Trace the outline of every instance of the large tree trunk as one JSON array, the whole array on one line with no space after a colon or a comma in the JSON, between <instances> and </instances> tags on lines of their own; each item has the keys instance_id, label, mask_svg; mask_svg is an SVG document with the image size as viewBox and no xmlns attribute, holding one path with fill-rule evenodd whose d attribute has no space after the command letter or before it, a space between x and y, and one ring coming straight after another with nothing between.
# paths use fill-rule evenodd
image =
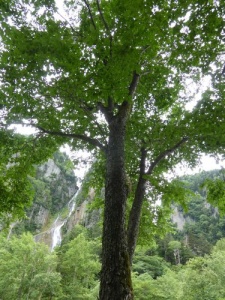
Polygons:
<instances>
[{"instance_id":1,"label":"large tree trunk","mask_svg":"<svg viewBox=\"0 0 225 300\"><path fill-rule=\"evenodd\" d=\"M127 241L125 225L125 215L127 192L125 170L124 144L125 136L125 123L123 119L119 118L115 118L111 123L109 127L110 132L107 152L106 173L105 198L104 223L103 228L103 237L102 246L103 250L102 255L102 265L100 289L100 300L128 300L133 299L133 296L131 278L130 263L127 248Z\"/></svg>"}]
</instances>

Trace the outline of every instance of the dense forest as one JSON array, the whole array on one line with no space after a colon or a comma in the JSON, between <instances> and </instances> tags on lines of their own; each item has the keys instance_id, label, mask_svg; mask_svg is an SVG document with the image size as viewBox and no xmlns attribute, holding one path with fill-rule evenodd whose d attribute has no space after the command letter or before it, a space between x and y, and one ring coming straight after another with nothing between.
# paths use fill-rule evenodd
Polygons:
<instances>
[{"instance_id":1,"label":"dense forest","mask_svg":"<svg viewBox=\"0 0 225 300\"><path fill-rule=\"evenodd\" d=\"M214 181L223 178L223 172L216 170L179 178L192 193L188 204L184 207L172 203L172 211L177 210L185 221L181 229L177 228L176 223L172 222L168 233L161 237L157 235L148 240L145 235L141 237L134 256L132 272L135 300L160 300L165 299L172 300L176 299L195 300L220 300L225 299L225 281L224 277L225 259L225 217L220 216L217 209L206 202L207 192L204 183L210 179ZM87 227L78 224L69 232L64 229L62 243L52 251L50 247L43 243L35 242L33 234L37 233L38 228L26 219L15 227L13 234L9 236L7 230L0 233L0 296L1 300L34 299L56 299L60 300L71 299L80 300L97 299L99 288L99 281L101 261L101 213L99 219ZM44 172L48 172L45 164L45 167L37 168L36 177L30 179L35 189L34 204L27 211L27 216L41 199L38 186L42 187L42 196L47 194L48 198L44 198L53 217L55 211L66 214L65 209L58 204L54 206L55 201L49 201L55 197L55 189L51 190L51 186L57 181L57 176L50 175L47 181ZM55 153L54 160L67 177L75 184L74 178L72 174L70 161L65 154ZM89 206L89 218L96 213L96 207L99 201L98 194L91 202ZM83 188L77 195L78 206L88 198L87 189ZM89 182L86 178L84 186Z\"/></svg>"},{"instance_id":2,"label":"dense forest","mask_svg":"<svg viewBox=\"0 0 225 300\"><path fill-rule=\"evenodd\" d=\"M97 298L99 283L100 259L101 261L99 239L91 239L86 229L82 227L77 227L75 237L70 241L55 250L54 252L50 252L47 246L43 244L34 242L33 237L29 234L24 234L19 237L14 237L8 240L1 234L0 240L0 295L3 300L31 299L35 300L40 299L60 299L93 300ZM206 300L204 299L221 300L225 298L225 281L224 277L225 259L225 240L221 238L207 256L196 256L188 260L185 265L181 264L175 265L165 260L157 254L155 249L138 249L135 256L133 271L133 277L135 297L138 300L158 300L165 299L172 300L176 299L195 300ZM171 256L175 248L181 248L174 243L170 243Z\"/></svg>"}]
</instances>

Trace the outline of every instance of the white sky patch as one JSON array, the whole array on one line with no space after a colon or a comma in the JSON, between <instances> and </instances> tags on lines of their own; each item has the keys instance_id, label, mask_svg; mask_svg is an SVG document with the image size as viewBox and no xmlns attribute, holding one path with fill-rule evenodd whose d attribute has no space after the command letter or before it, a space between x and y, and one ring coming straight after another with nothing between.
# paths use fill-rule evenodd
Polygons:
<instances>
[{"instance_id":1,"label":"white sky patch","mask_svg":"<svg viewBox=\"0 0 225 300\"><path fill-rule=\"evenodd\" d=\"M17 124L13 124L9 126L9 129L11 129L15 131L17 133L24 135L29 135L38 133L38 130L33 127L25 125Z\"/></svg>"},{"instance_id":2,"label":"white sky patch","mask_svg":"<svg viewBox=\"0 0 225 300\"><path fill-rule=\"evenodd\" d=\"M74 173L78 180L77 184L79 188L80 187L85 176L89 169L90 169L93 158L91 154L89 152L81 150L77 151L72 151L70 147L67 145L65 145L60 148L60 151L65 152L70 158L73 162L74 160L78 161L78 164L76 164L74 169Z\"/></svg>"},{"instance_id":3,"label":"white sky patch","mask_svg":"<svg viewBox=\"0 0 225 300\"><path fill-rule=\"evenodd\" d=\"M212 170L225 168L225 161L220 158L220 160L210 156L211 155L206 155L202 154L199 159L199 164L195 167L194 168L188 167L186 163L181 163L177 165L173 168L173 170L168 172L168 178L173 178L179 176L187 175L191 175L202 172L203 171L208 171Z\"/></svg>"},{"instance_id":4,"label":"white sky patch","mask_svg":"<svg viewBox=\"0 0 225 300\"><path fill-rule=\"evenodd\" d=\"M210 76L205 76L201 81L197 83L195 82L191 79L190 78L186 80L186 89L185 93L187 93L188 97L190 100L186 103L185 108L189 111L191 112L201 98L203 92L206 91L207 88L210 88L211 84L211 80ZM182 96L184 96L183 94Z\"/></svg>"}]
</instances>

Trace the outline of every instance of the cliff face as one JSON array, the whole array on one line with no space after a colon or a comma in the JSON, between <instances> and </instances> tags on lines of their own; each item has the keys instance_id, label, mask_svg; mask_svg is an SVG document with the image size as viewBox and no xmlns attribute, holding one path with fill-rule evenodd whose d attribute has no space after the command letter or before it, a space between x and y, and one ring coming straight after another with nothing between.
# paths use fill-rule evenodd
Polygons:
<instances>
[{"instance_id":1,"label":"cliff face","mask_svg":"<svg viewBox=\"0 0 225 300\"><path fill-rule=\"evenodd\" d=\"M78 194L77 180L73 172L74 167L72 163L66 155L62 153L55 153L53 158L50 159L42 165L36 167L36 176L30 178L34 189L34 197L32 206L27 209L26 214L27 218L21 221L15 223L10 227L9 236L14 233L19 234L25 231L31 232L37 242L43 242L52 249L61 242L63 237L71 232L75 226L79 223L89 227L95 226L99 219L99 209L91 213L87 212L87 204L91 202L95 196L94 189L88 187L86 188L82 187Z\"/></svg>"},{"instance_id":2,"label":"cliff face","mask_svg":"<svg viewBox=\"0 0 225 300\"><path fill-rule=\"evenodd\" d=\"M62 153L55 153L53 158L48 160L46 163L36 168L36 176L31 178L30 177L35 193L32 206L27 209L27 219L21 222L13 229L18 232L23 231L29 231L36 235L37 235L49 228L50 224L57 214L64 209L66 215L67 205L71 199L76 193L78 189L76 184L77 180L73 171L73 166L68 157Z\"/></svg>"},{"instance_id":3,"label":"cliff face","mask_svg":"<svg viewBox=\"0 0 225 300\"><path fill-rule=\"evenodd\" d=\"M180 211L179 211L178 207L173 207L173 213L171 217L173 223L177 225L177 229L179 230L183 230L184 226L187 221L184 216L184 214Z\"/></svg>"}]
</instances>

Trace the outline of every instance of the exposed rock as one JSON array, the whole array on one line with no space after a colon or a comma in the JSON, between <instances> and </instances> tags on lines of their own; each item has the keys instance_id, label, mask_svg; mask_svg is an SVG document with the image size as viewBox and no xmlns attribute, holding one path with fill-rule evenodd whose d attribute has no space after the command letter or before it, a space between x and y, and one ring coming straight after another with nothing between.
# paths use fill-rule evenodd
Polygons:
<instances>
[{"instance_id":1,"label":"exposed rock","mask_svg":"<svg viewBox=\"0 0 225 300\"><path fill-rule=\"evenodd\" d=\"M31 220L36 224L38 228L40 228L46 225L48 222L50 214L49 210L43 207L44 206L39 206L36 204L34 204L32 212L30 216L29 215L29 220ZM35 212L37 213L34 213Z\"/></svg>"},{"instance_id":2,"label":"exposed rock","mask_svg":"<svg viewBox=\"0 0 225 300\"><path fill-rule=\"evenodd\" d=\"M57 176L55 177L58 178L61 172L61 169L58 167L53 159L47 159L49 160L38 168L40 172L42 172L44 178L48 178L53 176Z\"/></svg>"},{"instance_id":3,"label":"exposed rock","mask_svg":"<svg viewBox=\"0 0 225 300\"><path fill-rule=\"evenodd\" d=\"M183 228L185 224L187 221L184 217L183 213L177 209L179 208L175 206L173 208L173 213L171 219L172 217L172 222L176 224L178 229L179 230L183 230Z\"/></svg>"},{"instance_id":4,"label":"exposed rock","mask_svg":"<svg viewBox=\"0 0 225 300\"><path fill-rule=\"evenodd\" d=\"M50 250L51 248L52 240L51 229L48 230L43 232L42 232L34 236L35 241L37 242L41 242L46 244L49 248Z\"/></svg>"},{"instance_id":5,"label":"exposed rock","mask_svg":"<svg viewBox=\"0 0 225 300\"><path fill-rule=\"evenodd\" d=\"M76 225L80 223L84 222L86 215L86 209L88 201L86 199L79 207L75 208L74 212L71 215L66 224L66 228L67 232L70 232L74 227Z\"/></svg>"},{"instance_id":6,"label":"exposed rock","mask_svg":"<svg viewBox=\"0 0 225 300\"><path fill-rule=\"evenodd\" d=\"M24 230L32 232L35 235L37 240L41 239L46 241L47 245L49 239L48 235L51 233L45 228L50 228L52 216L59 213L69 202L76 193L78 189L77 184L77 179L74 174L73 170L73 166L67 155L60 153L54 153L54 159L50 159L42 165L37 167L36 177L31 177L30 179L34 187L35 193L32 206L26 209L27 219L26 219L13 228L13 231L20 232ZM40 233L42 237L38 237Z\"/></svg>"}]
</instances>

